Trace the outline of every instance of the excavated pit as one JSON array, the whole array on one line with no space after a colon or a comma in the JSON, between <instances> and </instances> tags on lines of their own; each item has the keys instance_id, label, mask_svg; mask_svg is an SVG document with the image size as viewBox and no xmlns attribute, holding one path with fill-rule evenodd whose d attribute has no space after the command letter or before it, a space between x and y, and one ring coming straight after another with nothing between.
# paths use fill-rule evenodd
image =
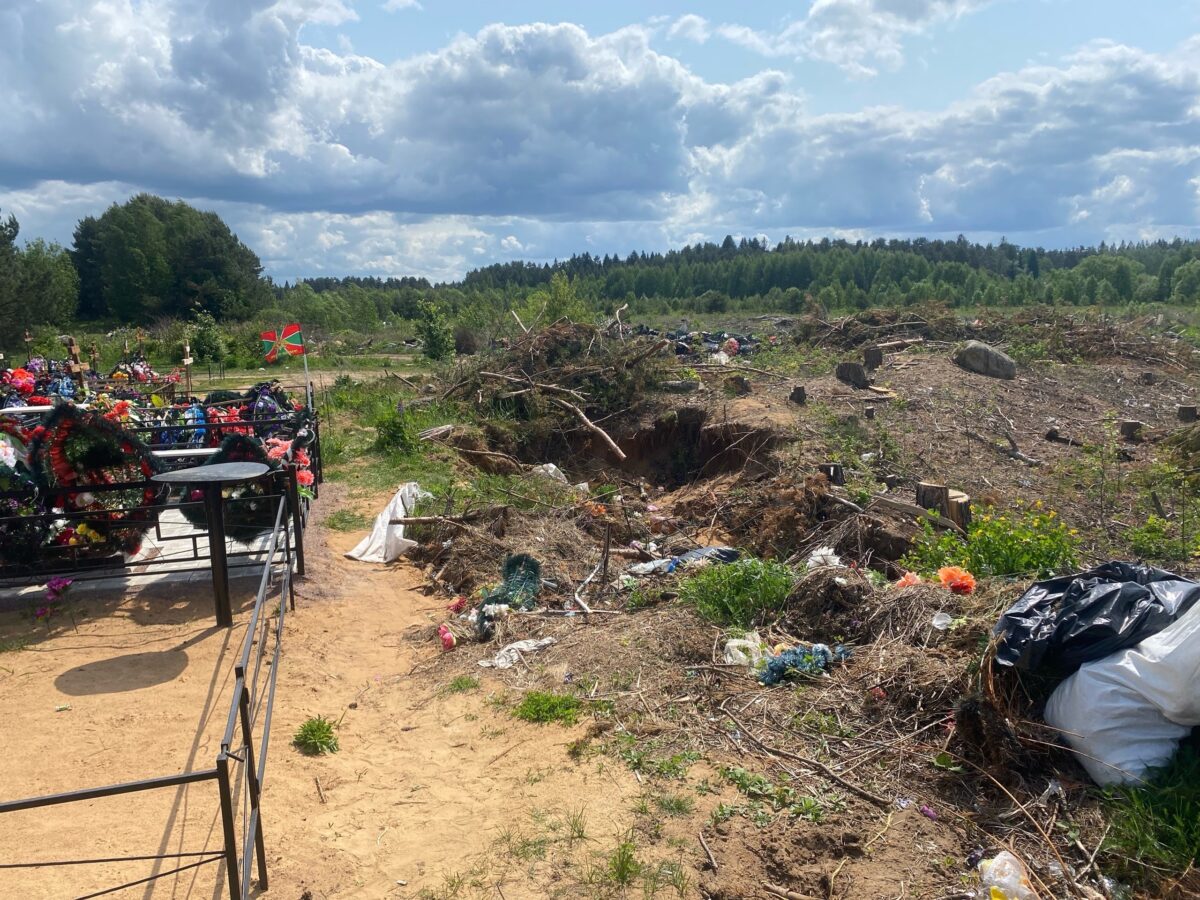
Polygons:
<instances>
[{"instance_id":1,"label":"excavated pit","mask_svg":"<svg viewBox=\"0 0 1200 900\"><path fill-rule=\"evenodd\" d=\"M768 453L784 439L777 431L731 422L710 422L707 410L691 407L684 407L665 414L648 426L617 442L627 458L621 465L622 470L664 487L677 487L690 482L740 470L767 471L765 460Z\"/></svg>"}]
</instances>

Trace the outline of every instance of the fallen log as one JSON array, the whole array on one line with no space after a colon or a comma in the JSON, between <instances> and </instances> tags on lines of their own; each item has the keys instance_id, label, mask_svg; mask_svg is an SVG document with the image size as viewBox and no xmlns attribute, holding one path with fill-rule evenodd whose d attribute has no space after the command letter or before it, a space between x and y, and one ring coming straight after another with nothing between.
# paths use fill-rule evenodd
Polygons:
<instances>
[{"instance_id":1,"label":"fallen log","mask_svg":"<svg viewBox=\"0 0 1200 900\"><path fill-rule=\"evenodd\" d=\"M916 338L898 339L892 341L881 343L875 345L878 349L884 352L900 351L908 348L912 346L920 345L925 343L925 338L921 337Z\"/></svg>"},{"instance_id":2,"label":"fallen log","mask_svg":"<svg viewBox=\"0 0 1200 900\"><path fill-rule=\"evenodd\" d=\"M939 514L931 514L926 510L912 503L880 495L875 495L867 506L868 510L872 506L878 505L887 507L896 511L907 513L917 517L924 517L943 528L953 531L961 536L965 537L966 535L962 528L950 519Z\"/></svg>"},{"instance_id":3,"label":"fallen log","mask_svg":"<svg viewBox=\"0 0 1200 900\"><path fill-rule=\"evenodd\" d=\"M1062 444L1073 447L1079 447L1084 446L1083 442L1076 439L1061 434L1057 428L1050 428L1044 436L1045 440Z\"/></svg>"}]
</instances>

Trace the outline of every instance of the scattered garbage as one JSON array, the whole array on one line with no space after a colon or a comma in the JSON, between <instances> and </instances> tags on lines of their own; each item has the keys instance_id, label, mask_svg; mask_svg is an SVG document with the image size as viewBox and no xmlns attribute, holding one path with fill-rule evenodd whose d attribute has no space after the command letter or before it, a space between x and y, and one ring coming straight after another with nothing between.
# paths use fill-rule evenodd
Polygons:
<instances>
[{"instance_id":1,"label":"scattered garbage","mask_svg":"<svg viewBox=\"0 0 1200 900\"><path fill-rule=\"evenodd\" d=\"M404 525L392 525L391 520L410 516L418 501L433 496L421 489L417 482L408 482L402 485L385 508L376 517L370 534L344 556L366 562L388 563L393 561L416 546L416 542L404 537Z\"/></svg>"},{"instance_id":2,"label":"scattered garbage","mask_svg":"<svg viewBox=\"0 0 1200 900\"><path fill-rule=\"evenodd\" d=\"M679 568L700 562L733 563L740 557L740 552L734 548L722 546L714 546L695 549L674 557L633 564L626 569L630 574L641 576L656 574L668 574Z\"/></svg>"},{"instance_id":3,"label":"scattered garbage","mask_svg":"<svg viewBox=\"0 0 1200 900\"><path fill-rule=\"evenodd\" d=\"M989 891L989 900L1037 900L1038 896L1032 886L1026 867L1018 858L1008 851L1002 851L992 859L979 861L978 866L982 886Z\"/></svg>"},{"instance_id":4,"label":"scattered garbage","mask_svg":"<svg viewBox=\"0 0 1200 900\"><path fill-rule=\"evenodd\" d=\"M454 648L457 643L457 639L447 624L442 624L438 627L437 631L444 651L448 651Z\"/></svg>"},{"instance_id":5,"label":"scattered garbage","mask_svg":"<svg viewBox=\"0 0 1200 900\"><path fill-rule=\"evenodd\" d=\"M502 583L484 593L481 604L474 614L477 631L481 640L490 640L494 632L494 622L498 616L507 614L512 608L531 609L542 585L540 562L528 554L508 555L502 567Z\"/></svg>"},{"instance_id":6,"label":"scattered garbage","mask_svg":"<svg viewBox=\"0 0 1200 900\"><path fill-rule=\"evenodd\" d=\"M935 822L938 818L938 814L935 809L927 804L922 804L919 808L919 812L925 817Z\"/></svg>"},{"instance_id":7,"label":"scattered garbage","mask_svg":"<svg viewBox=\"0 0 1200 900\"><path fill-rule=\"evenodd\" d=\"M809 647L799 647L785 650L778 654L767 659L766 666L759 676L760 683L766 686L776 685L794 674L823 675L834 661L844 661L850 657L852 651L840 644L832 648L824 644L814 644Z\"/></svg>"},{"instance_id":8,"label":"scattered garbage","mask_svg":"<svg viewBox=\"0 0 1200 900\"><path fill-rule=\"evenodd\" d=\"M939 631L945 631L953 624L953 618L949 613L943 612L938 612L933 616L931 624L933 628Z\"/></svg>"},{"instance_id":9,"label":"scattered garbage","mask_svg":"<svg viewBox=\"0 0 1200 900\"><path fill-rule=\"evenodd\" d=\"M827 567L843 567L840 556L836 553L832 547L824 546L816 549L811 552L806 563L806 570L811 571L818 568Z\"/></svg>"},{"instance_id":10,"label":"scattered garbage","mask_svg":"<svg viewBox=\"0 0 1200 900\"><path fill-rule=\"evenodd\" d=\"M1086 664L1059 685L1046 703L1045 721L1061 732L1082 766L1098 785L1138 781L1150 769L1166 765L1194 726L1200 725L1200 694L1195 689L1195 679L1200 670L1200 606L1194 606L1177 621L1133 647Z\"/></svg>"},{"instance_id":11,"label":"scattered garbage","mask_svg":"<svg viewBox=\"0 0 1200 900\"><path fill-rule=\"evenodd\" d=\"M530 474L567 484L568 480L565 474L554 463L546 463L532 468L531 467Z\"/></svg>"},{"instance_id":12,"label":"scattered garbage","mask_svg":"<svg viewBox=\"0 0 1200 900\"><path fill-rule=\"evenodd\" d=\"M997 663L1029 671L1050 670L1066 675L1087 663L1133 646L1164 629L1186 613L1200 597L1200 584L1146 565L1110 561L1085 572L1036 582L1003 614L993 632L1002 636L996 655Z\"/></svg>"},{"instance_id":13,"label":"scattered garbage","mask_svg":"<svg viewBox=\"0 0 1200 900\"><path fill-rule=\"evenodd\" d=\"M726 642L724 650L724 660L726 664L744 666L757 669L769 654L769 648L759 635L755 632L749 632L742 638L732 639Z\"/></svg>"},{"instance_id":14,"label":"scattered garbage","mask_svg":"<svg viewBox=\"0 0 1200 900\"><path fill-rule=\"evenodd\" d=\"M939 582L953 593L963 595L974 593L976 583L973 574L963 568L955 566L947 566L938 570Z\"/></svg>"},{"instance_id":15,"label":"scattered garbage","mask_svg":"<svg viewBox=\"0 0 1200 900\"><path fill-rule=\"evenodd\" d=\"M502 669L510 668L518 662L522 653L529 653L536 652L558 642L553 636L540 639L528 639L510 643L497 652L491 659L480 660L478 664L482 667L488 667Z\"/></svg>"}]
</instances>

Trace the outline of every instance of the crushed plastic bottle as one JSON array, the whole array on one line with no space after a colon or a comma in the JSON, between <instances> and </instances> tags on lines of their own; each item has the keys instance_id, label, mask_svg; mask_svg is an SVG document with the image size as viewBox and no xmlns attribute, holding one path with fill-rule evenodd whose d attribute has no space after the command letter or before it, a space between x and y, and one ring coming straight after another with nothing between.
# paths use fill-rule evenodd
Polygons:
<instances>
[{"instance_id":1,"label":"crushed plastic bottle","mask_svg":"<svg viewBox=\"0 0 1200 900\"><path fill-rule=\"evenodd\" d=\"M995 858L980 861L978 865L982 886L989 891L989 900L1037 900L1037 895L1032 886L1025 865L1016 857L1007 851L1002 851Z\"/></svg>"}]
</instances>

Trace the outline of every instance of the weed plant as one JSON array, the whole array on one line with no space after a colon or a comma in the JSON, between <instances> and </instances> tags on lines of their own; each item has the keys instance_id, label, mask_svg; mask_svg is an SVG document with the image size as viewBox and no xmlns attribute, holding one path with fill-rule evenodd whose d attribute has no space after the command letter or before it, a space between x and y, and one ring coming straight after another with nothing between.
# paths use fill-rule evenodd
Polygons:
<instances>
[{"instance_id":1,"label":"weed plant","mask_svg":"<svg viewBox=\"0 0 1200 900\"><path fill-rule=\"evenodd\" d=\"M573 725L577 722L581 704L577 697L550 692L529 691L513 711L514 716L524 721L540 724L555 722L565 725Z\"/></svg>"},{"instance_id":2,"label":"weed plant","mask_svg":"<svg viewBox=\"0 0 1200 900\"><path fill-rule=\"evenodd\" d=\"M679 589L682 600L695 607L704 618L715 623L750 628L780 612L796 581L795 575L791 569L780 563L752 558L745 558L727 565L711 564L683 581Z\"/></svg>"},{"instance_id":3,"label":"weed plant","mask_svg":"<svg viewBox=\"0 0 1200 900\"><path fill-rule=\"evenodd\" d=\"M293 743L301 752L311 755L320 755L337 752L339 748L338 739L336 735L336 724L325 716L320 715L308 719L300 726L293 738Z\"/></svg>"},{"instance_id":4,"label":"weed plant","mask_svg":"<svg viewBox=\"0 0 1200 900\"><path fill-rule=\"evenodd\" d=\"M902 566L922 574L931 574L944 566L962 566L977 576L1048 576L1076 569L1078 541L1075 530L1064 524L1054 511L1045 509L1040 500L1032 504L1019 506L1006 513L990 509L974 519L968 529L968 538L965 542L957 534L936 531L931 521L922 520L922 532L913 548L901 561Z\"/></svg>"}]
</instances>

